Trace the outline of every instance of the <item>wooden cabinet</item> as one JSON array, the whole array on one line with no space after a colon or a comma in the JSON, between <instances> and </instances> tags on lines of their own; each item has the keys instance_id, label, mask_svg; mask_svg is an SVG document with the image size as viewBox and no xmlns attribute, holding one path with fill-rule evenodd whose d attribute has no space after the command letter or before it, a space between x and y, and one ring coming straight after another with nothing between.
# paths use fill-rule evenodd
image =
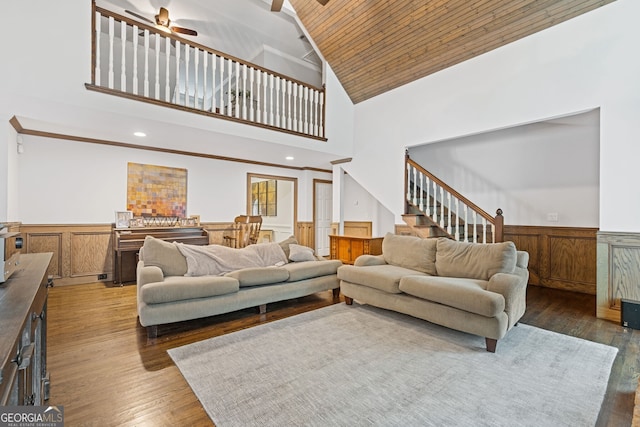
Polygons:
<instances>
[{"instance_id":1,"label":"wooden cabinet","mask_svg":"<svg viewBox=\"0 0 640 427\"><path fill-rule=\"evenodd\" d=\"M0 288L0 371L0 405L9 406L42 405L49 397L49 377L46 364L47 298L47 283L46 272L53 253L39 253L19 255L19 263L15 272Z\"/></svg>"},{"instance_id":2,"label":"wooden cabinet","mask_svg":"<svg viewBox=\"0 0 640 427\"><path fill-rule=\"evenodd\" d=\"M378 255L382 254L382 243L383 237L364 237L356 236L334 235L330 235L330 255L331 259L339 259L345 264L353 264L357 257L364 254L374 255Z\"/></svg>"}]
</instances>

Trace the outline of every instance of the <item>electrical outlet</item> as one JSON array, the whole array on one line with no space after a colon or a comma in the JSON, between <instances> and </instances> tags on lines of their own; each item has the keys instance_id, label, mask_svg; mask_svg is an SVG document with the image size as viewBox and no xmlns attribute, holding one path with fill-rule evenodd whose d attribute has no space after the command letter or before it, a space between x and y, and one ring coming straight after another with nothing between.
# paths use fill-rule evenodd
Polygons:
<instances>
[{"instance_id":1,"label":"electrical outlet","mask_svg":"<svg viewBox=\"0 0 640 427\"><path fill-rule=\"evenodd\" d=\"M558 222L558 213L548 213L547 216L547 221L552 222Z\"/></svg>"},{"instance_id":2,"label":"electrical outlet","mask_svg":"<svg viewBox=\"0 0 640 427\"><path fill-rule=\"evenodd\" d=\"M99 274L98 276L98 280L106 280L107 278L107 274Z\"/></svg>"}]
</instances>

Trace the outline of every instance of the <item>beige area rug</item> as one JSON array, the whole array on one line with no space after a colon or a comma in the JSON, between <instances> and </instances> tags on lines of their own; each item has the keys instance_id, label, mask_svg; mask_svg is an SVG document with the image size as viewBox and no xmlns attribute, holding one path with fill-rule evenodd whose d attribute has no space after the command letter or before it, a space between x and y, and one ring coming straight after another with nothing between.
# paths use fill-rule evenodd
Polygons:
<instances>
[{"instance_id":1,"label":"beige area rug","mask_svg":"<svg viewBox=\"0 0 640 427\"><path fill-rule=\"evenodd\" d=\"M606 389L611 368L617 352L615 348L521 324L500 340L495 354L486 352L484 338L458 332L403 315L367 306L340 304L170 350L170 354L216 426L497 426L590 426L595 424Z\"/></svg>"}]
</instances>

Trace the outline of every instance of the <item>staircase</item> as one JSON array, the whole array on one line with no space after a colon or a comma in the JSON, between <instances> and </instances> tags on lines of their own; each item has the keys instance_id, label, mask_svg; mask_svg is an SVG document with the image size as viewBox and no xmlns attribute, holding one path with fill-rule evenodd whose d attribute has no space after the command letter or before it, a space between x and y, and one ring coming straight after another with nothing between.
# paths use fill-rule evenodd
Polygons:
<instances>
[{"instance_id":1,"label":"staircase","mask_svg":"<svg viewBox=\"0 0 640 427\"><path fill-rule=\"evenodd\" d=\"M406 167L405 184L406 204L405 213L402 218L418 236L425 238L446 237L459 241L465 241L477 243L494 243L503 241L503 221L502 210L498 208L495 218L488 214L442 181L413 161L407 153L405 159Z\"/></svg>"}]
</instances>

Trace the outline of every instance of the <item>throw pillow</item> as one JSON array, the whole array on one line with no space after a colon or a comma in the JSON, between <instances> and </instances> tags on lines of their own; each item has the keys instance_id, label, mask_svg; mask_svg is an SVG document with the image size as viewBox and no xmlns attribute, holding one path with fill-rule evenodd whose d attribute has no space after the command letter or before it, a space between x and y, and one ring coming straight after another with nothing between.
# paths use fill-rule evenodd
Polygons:
<instances>
[{"instance_id":1,"label":"throw pillow","mask_svg":"<svg viewBox=\"0 0 640 427\"><path fill-rule=\"evenodd\" d=\"M146 235L143 247L144 253L144 266L158 266L163 272L164 276L183 276L187 271L187 263L185 258L174 243L169 242Z\"/></svg>"},{"instance_id":2,"label":"throw pillow","mask_svg":"<svg viewBox=\"0 0 640 427\"><path fill-rule=\"evenodd\" d=\"M485 244L453 241L447 238L437 238L436 268L439 276L455 277L488 280L496 273L514 273L517 257L516 245L512 241Z\"/></svg>"},{"instance_id":3,"label":"throw pillow","mask_svg":"<svg viewBox=\"0 0 640 427\"><path fill-rule=\"evenodd\" d=\"M289 248L290 244L298 244L298 240L293 235L288 238L278 243L282 248L285 254L287 261L289 258L290 250Z\"/></svg>"},{"instance_id":4,"label":"throw pillow","mask_svg":"<svg viewBox=\"0 0 640 427\"><path fill-rule=\"evenodd\" d=\"M432 275L436 275L436 250L437 240L432 238L422 238L414 236L395 235L391 233L387 233L383 239L382 248L383 257L388 264L394 265L418 271Z\"/></svg>"},{"instance_id":5,"label":"throw pillow","mask_svg":"<svg viewBox=\"0 0 640 427\"><path fill-rule=\"evenodd\" d=\"M296 244L289 244L289 248L290 252L289 256L289 260L294 262L309 261L315 261L316 259L314 255L314 251L308 247Z\"/></svg>"}]
</instances>

